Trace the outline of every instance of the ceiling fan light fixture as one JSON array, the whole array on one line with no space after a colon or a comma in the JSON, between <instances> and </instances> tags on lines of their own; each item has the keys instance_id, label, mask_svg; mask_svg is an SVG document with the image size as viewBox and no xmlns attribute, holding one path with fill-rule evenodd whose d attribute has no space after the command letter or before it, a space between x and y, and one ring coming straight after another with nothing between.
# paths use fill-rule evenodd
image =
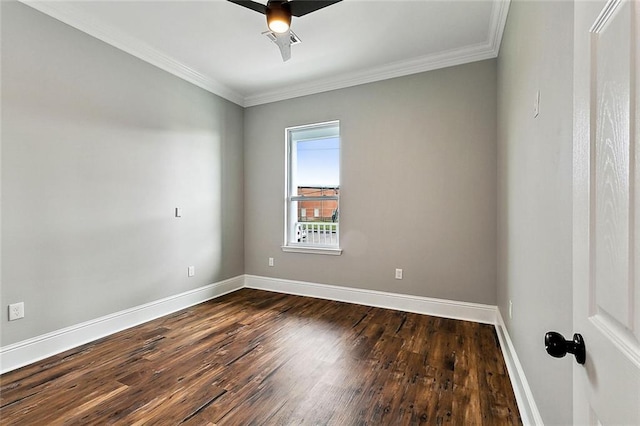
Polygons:
<instances>
[{"instance_id":1,"label":"ceiling fan light fixture","mask_svg":"<svg viewBox=\"0 0 640 426\"><path fill-rule=\"evenodd\" d=\"M289 28L291 23L291 13L286 2L282 3L270 2L269 7L267 7L266 14L268 26L270 29L276 33L282 33L286 32ZM271 3L275 3L272 6Z\"/></svg>"},{"instance_id":2,"label":"ceiling fan light fixture","mask_svg":"<svg viewBox=\"0 0 640 426\"><path fill-rule=\"evenodd\" d=\"M268 25L271 30L277 33L282 33L286 32L289 28L289 24L286 23L286 21L278 20L274 20L269 21Z\"/></svg>"}]
</instances>

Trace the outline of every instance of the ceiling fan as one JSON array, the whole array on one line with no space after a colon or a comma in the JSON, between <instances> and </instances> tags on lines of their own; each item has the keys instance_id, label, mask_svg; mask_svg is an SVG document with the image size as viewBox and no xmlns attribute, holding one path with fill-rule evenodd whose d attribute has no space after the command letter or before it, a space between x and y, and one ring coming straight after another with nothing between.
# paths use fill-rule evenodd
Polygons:
<instances>
[{"instance_id":1,"label":"ceiling fan","mask_svg":"<svg viewBox=\"0 0 640 426\"><path fill-rule=\"evenodd\" d=\"M278 45L284 62L291 58L291 32L290 28L292 16L300 17L336 3L342 0L295 0L291 1L283 0L268 0L267 5L249 0L227 0L231 2L266 15L267 22L269 29L275 34L275 43Z\"/></svg>"}]
</instances>

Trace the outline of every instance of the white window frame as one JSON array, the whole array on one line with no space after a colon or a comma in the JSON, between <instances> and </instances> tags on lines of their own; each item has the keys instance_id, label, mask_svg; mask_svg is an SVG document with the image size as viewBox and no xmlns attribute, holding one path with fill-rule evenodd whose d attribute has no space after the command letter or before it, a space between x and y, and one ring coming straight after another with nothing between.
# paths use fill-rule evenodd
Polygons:
<instances>
[{"instance_id":1,"label":"white window frame","mask_svg":"<svg viewBox=\"0 0 640 426\"><path fill-rule=\"evenodd\" d=\"M338 120L325 122L291 127L285 128L285 179L284 234L284 244L281 249L286 252L292 252L331 255L339 255L343 252L340 246L340 234L339 225L336 233L337 245L330 245L310 244L302 242L296 242L293 237L296 233L295 224L297 217L297 201L317 201L330 200L334 199L338 201L338 207L340 204L340 190L337 196L322 196L314 197L297 195L297 186L293 179L292 167L296 160L292 158L293 153L292 144L299 141L331 137L329 129L337 127L338 131L339 146L341 151L340 121ZM314 138L293 140L294 133L308 130L311 132L318 130L318 136ZM340 153L339 173L341 174L342 153ZM327 129L327 134L322 134L322 128Z\"/></svg>"}]
</instances>

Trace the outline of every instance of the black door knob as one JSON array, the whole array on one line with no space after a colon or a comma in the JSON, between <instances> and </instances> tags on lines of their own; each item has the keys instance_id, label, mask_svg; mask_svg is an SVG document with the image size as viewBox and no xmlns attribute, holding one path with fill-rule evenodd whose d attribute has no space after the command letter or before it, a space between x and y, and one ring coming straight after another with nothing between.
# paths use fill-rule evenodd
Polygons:
<instances>
[{"instance_id":1,"label":"black door knob","mask_svg":"<svg viewBox=\"0 0 640 426\"><path fill-rule=\"evenodd\" d=\"M563 358L568 352L574 355L577 363L581 365L585 363L586 357L586 351L583 337L579 333L574 334L572 341L566 340L559 332L550 331L545 334L545 348L548 354L557 358Z\"/></svg>"}]
</instances>

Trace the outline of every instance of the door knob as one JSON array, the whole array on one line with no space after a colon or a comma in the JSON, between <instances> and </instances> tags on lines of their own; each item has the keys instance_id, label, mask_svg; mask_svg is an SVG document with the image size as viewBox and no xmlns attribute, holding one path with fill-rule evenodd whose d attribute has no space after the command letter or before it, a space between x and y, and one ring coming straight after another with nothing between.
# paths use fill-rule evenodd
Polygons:
<instances>
[{"instance_id":1,"label":"door knob","mask_svg":"<svg viewBox=\"0 0 640 426\"><path fill-rule=\"evenodd\" d=\"M550 331L545 334L545 348L548 354L557 358L563 358L568 352L574 355L577 363L581 365L585 363L586 357L586 351L583 337L579 333L574 334L572 341L565 339L559 332Z\"/></svg>"}]
</instances>

